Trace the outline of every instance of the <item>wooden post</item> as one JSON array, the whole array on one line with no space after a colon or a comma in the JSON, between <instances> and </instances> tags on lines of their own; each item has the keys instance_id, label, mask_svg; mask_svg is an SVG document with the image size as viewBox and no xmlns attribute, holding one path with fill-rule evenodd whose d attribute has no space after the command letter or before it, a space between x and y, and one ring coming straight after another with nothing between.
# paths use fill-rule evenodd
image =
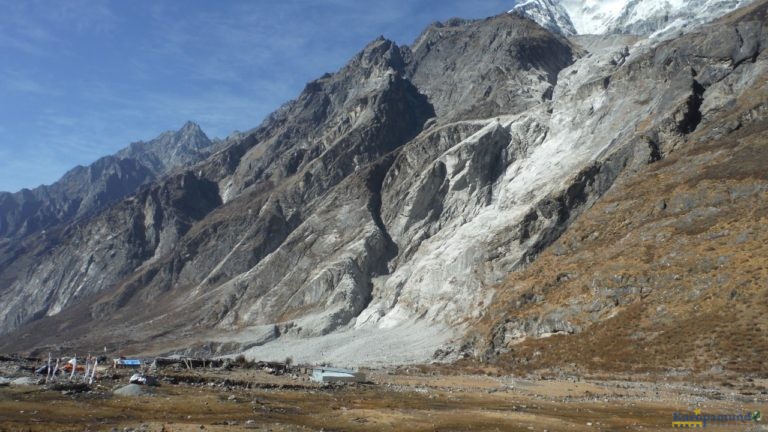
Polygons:
<instances>
[{"instance_id":1,"label":"wooden post","mask_svg":"<svg viewBox=\"0 0 768 432\"><path fill-rule=\"evenodd\" d=\"M56 378L56 374L58 371L60 362L60 358L57 358L56 363L52 372L52 380L55 380Z\"/></svg>"},{"instance_id":2,"label":"wooden post","mask_svg":"<svg viewBox=\"0 0 768 432\"><path fill-rule=\"evenodd\" d=\"M70 382L73 379L76 372L77 364L77 358L75 355L72 360L72 370L69 380L70 378Z\"/></svg>"},{"instance_id":3,"label":"wooden post","mask_svg":"<svg viewBox=\"0 0 768 432\"><path fill-rule=\"evenodd\" d=\"M88 379L90 372L90 353L86 358L84 375L83 378L83 382L86 383Z\"/></svg>"},{"instance_id":4,"label":"wooden post","mask_svg":"<svg viewBox=\"0 0 768 432\"><path fill-rule=\"evenodd\" d=\"M45 382L47 383L49 380L50 379L52 370L51 369L51 354L49 351L48 363L47 361L46 377Z\"/></svg>"},{"instance_id":5,"label":"wooden post","mask_svg":"<svg viewBox=\"0 0 768 432\"><path fill-rule=\"evenodd\" d=\"M93 368L91 374L89 382L89 385L92 385L94 381L97 367L98 363L98 359L97 358L94 362Z\"/></svg>"}]
</instances>

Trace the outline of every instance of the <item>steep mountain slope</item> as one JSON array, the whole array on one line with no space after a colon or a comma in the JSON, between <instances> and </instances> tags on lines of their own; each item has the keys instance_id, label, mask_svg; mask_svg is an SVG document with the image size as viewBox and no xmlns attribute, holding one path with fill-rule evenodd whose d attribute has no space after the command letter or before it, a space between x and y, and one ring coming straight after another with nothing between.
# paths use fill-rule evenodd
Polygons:
<instances>
[{"instance_id":1,"label":"steep mountain slope","mask_svg":"<svg viewBox=\"0 0 768 432\"><path fill-rule=\"evenodd\" d=\"M766 312L766 237L763 229L767 216L768 180L766 168L768 161L768 71L766 6L764 2L701 32L664 44L636 60L629 70L643 64L662 70L677 62L690 63L701 87L701 98L694 101L701 122L684 141L663 145L641 128L641 138L659 150L651 165L625 177L526 270L511 275L500 288L482 328L478 350L503 365L515 368L637 372L656 371L765 373L768 347Z\"/></svg>"},{"instance_id":2,"label":"steep mountain slope","mask_svg":"<svg viewBox=\"0 0 768 432\"><path fill-rule=\"evenodd\" d=\"M620 13L607 23L609 32L639 34L649 34L666 37L678 33L683 29L690 28L702 23L708 22L736 9L750 4L754 0L670 0L655 2L651 2L640 0L634 0L627 3Z\"/></svg>"},{"instance_id":3,"label":"steep mountain slope","mask_svg":"<svg viewBox=\"0 0 768 432\"><path fill-rule=\"evenodd\" d=\"M120 268L134 268L137 274L117 285L118 289L94 305L92 315L101 319L135 299L139 317L146 307L143 303L173 287L191 292L175 301L196 300L210 289L251 268L283 242L287 235L311 215L317 199L362 165L392 150L416 134L426 120L434 115L432 108L410 83L401 78L394 68L402 68L399 48L390 41L376 40L340 72L309 84L300 97L267 120L254 134L216 154L205 164L184 175L195 181L213 185L218 198L218 181L222 183L221 197L230 202L192 230L181 242L177 239L156 258L153 253L137 255L137 261L119 263ZM26 291L30 286L43 287L40 298L27 297L12 303L4 299L3 304L15 304L6 314L18 323L36 316L29 313L36 309L52 315L59 311L51 308L56 302L68 303L72 297L57 299L55 293L67 293L78 290L62 290L60 281L41 282L34 273L22 275L5 294L16 299L14 287ZM109 210L128 221L118 226L143 228L154 224L156 213L169 211L163 203L150 210L144 200L133 198ZM79 263L69 268L81 268L94 260L90 251L61 242L53 255L76 257ZM131 235L126 248L144 251L160 243L149 241L159 236ZM79 224L71 230L101 231L109 229L111 221L97 218ZM190 318L217 320L217 310L197 309ZM115 280L99 278L88 279L97 286L92 292L112 288ZM104 249L103 245L112 238L92 238L94 248ZM109 256L97 256L96 269L109 263ZM4 276L14 268L10 265L4 269ZM160 184L165 189L172 178Z\"/></svg>"},{"instance_id":4,"label":"steep mountain slope","mask_svg":"<svg viewBox=\"0 0 768 432\"><path fill-rule=\"evenodd\" d=\"M750 4L754 0L564 0L529 0L518 4L509 12L529 18L546 28L569 36L576 34L601 34L622 33L640 35L650 35L654 37L667 37L679 34L682 31L710 21L736 9Z\"/></svg>"},{"instance_id":5,"label":"steep mountain slope","mask_svg":"<svg viewBox=\"0 0 768 432\"><path fill-rule=\"evenodd\" d=\"M129 199L110 208L84 223L79 223L26 238L2 255L4 267L0 272L3 288L0 292L0 323L5 328L14 328L29 320L55 314L102 289L118 282L141 265L167 253L181 236L197 221L221 204L215 184L198 178L188 172L170 177L160 185L151 185ZM30 287L45 287L48 289L30 289Z\"/></svg>"},{"instance_id":6,"label":"steep mountain slope","mask_svg":"<svg viewBox=\"0 0 768 432\"><path fill-rule=\"evenodd\" d=\"M409 159L420 169L444 152L464 140L469 150L458 152L468 169L465 182L476 193L487 194L487 182L496 180L481 171L502 151L510 134L499 126L486 138L467 139L487 125L488 121L451 123L455 116L494 115L522 109L546 99L559 69L573 62L574 50L565 40L550 34L528 21L505 14L491 19L433 27L409 50L381 38L373 42L341 70L310 83L298 99L285 105L246 138L217 153L194 170L195 179L216 183L224 204L195 225L162 256L142 254L143 262L121 263L119 268L136 267L136 271L115 285L113 279L89 280L88 316L103 322L126 319L133 327L128 337L150 336L176 329L172 334L180 347L206 336L199 329L210 329L211 340L219 340L225 332L244 346L262 343L277 336L312 337L354 327L360 314L379 293L373 280L392 271L387 264L402 251L412 253L410 233L395 242L388 230L401 199L383 188L410 188L402 183L417 180L406 174L395 182L392 164L404 170ZM52 314L57 320L83 313L82 307L59 312L51 304L72 304L69 297L59 299L49 294L76 292L59 288L59 282L43 283L33 274L18 278L13 285L23 290L32 286L44 293L28 305L17 304L5 331L29 319ZM536 88L502 97L504 87L494 90L499 81L534 83ZM477 89L456 97L454 87L462 73L470 73ZM54 255L78 256L78 269L90 261L90 254L76 253L71 246L61 245ZM447 56L442 52L456 42L482 51L463 50L466 55ZM428 101L445 112L425 132L408 144L436 112ZM471 147L488 147L487 155L472 162ZM80 224L78 230L92 230L97 218ZM424 83L426 97L408 80ZM374 316L367 312L365 322L375 328ZM9 265L3 275L10 280L15 265ZM443 73L446 67L457 67L457 75ZM385 309L384 314L396 305L396 295ZM100 268L103 260L96 256L93 266ZM15 261L23 263L28 255L20 254ZM154 249L137 243L136 250ZM113 325L104 325L114 338ZM382 305L379 301L372 310L379 311ZM451 219L462 214L451 210ZM499 72L496 63L506 66Z\"/></svg>"},{"instance_id":7,"label":"steep mountain slope","mask_svg":"<svg viewBox=\"0 0 768 432\"><path fill-rule=\"evenodd\" d=\"M67 173L57 182L49 186L41 186L32 190L25 189L16 193L0 192L0 238L10 238L32 234L81 217L92 214L134 193L142 186L176 168L201 161L209 154L212 143L196 124L187 123L178 131L164 133L154 140L136 143L112 156L103 157L87 167L77 167Z\"/></svg>"},{"instance_id":8,"label":"steep mountain slope","mask_svg":"<svg viewBox=\"0 0 768 432\"><path fill-rule=\"evenodd\" d=\"M768 274L765 264L767 239L763 228L767 221L768 180L766 173L768 131L765 106L753 106L739 115L760 117L758 122L742 124L739 130L714 138L703 136L713 129L697 132L694 144L612 190L531 267L507 280L493 306L494 329L486 334L487 358L509 368L530 370L555 368L568 371L661 372L689 372L704 373L726 371L763 375L768 365L766 282ZM731 122L741 122L733 115Z\"/></svg>"}]
</instances>

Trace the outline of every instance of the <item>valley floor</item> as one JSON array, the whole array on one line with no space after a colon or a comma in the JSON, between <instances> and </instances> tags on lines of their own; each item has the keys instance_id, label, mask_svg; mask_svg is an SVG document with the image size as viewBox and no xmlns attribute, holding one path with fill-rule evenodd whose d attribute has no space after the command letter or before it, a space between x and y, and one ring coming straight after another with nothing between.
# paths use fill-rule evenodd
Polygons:
<instances>
[{"instance_id":1,"label":"valley floor","mask_svg":"<svg viewBox=\"0 0 768 432\"><path fill-rule=\"evenodd\" d=\"M643 380L599 377L584 380L576 378L545 379L465 373L452 375L430 368L411 368L368 371L369 384L332 387L318 385L299 375L274 376L254 369L172 371L159 373L163 384L158 387L141 387L150 393L136 397L117 396L111 391L127 384L127 372L103 379L88 392L76 393L64 392L41 385L0 387L0 431L114 431L208 431L241 430L284 431L465 431L562 431L673 430L674 413L689 415L698 407L702 415L735 414L758 411L768 412L767 381L723 378L705 382L669 377L647 377ZM748 431L768 430L767 420L760 422L720 422L707 424L719 430Z\"/></svg>"}]
</instances>

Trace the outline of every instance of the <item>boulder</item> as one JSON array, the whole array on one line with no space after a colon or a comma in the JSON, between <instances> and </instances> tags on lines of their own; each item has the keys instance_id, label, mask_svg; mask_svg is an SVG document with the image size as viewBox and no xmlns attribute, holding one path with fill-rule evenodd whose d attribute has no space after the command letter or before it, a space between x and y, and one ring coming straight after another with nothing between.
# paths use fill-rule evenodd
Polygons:
<instances>
[{"instance_id":1,"label":"boulder","mask_svg":"<svg viewBox=\"0 0 768 432\"><path fill-rule=\"evenodd\" d=\"M129 384L125 386L113 391L114 395L121 396L135 397L142 396L148 394L147 388L143 386L136 384Z\"/></svg>"}]
</instances>

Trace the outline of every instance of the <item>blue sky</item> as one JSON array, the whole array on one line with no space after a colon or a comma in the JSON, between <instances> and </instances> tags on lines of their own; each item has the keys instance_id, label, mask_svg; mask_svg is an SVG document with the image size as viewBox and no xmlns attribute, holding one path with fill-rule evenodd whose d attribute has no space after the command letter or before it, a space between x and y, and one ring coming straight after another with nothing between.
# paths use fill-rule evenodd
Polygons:
<instances>
[{"instance_id":1,"label":"blue sky","mask_svg":"<svg viewBox=\"0 0 768 432\"><path fill-rule=\"evenodd\" d=\"M401 44L410 44L428 23L456 16L474 18L498 14L512 7L513 0L386 0L377 2L356 0L198 1L0 0L0 190L11 191L53 182L74 165L86 165L135 141L151 139L166 130L179 128L187 120L198 122L210 137L224 137L236 130L245 130L257 126L266 115L300 92L306 82L328 72L335 71L372 39L382 35Z\"/></svg>"}]
</instances>

